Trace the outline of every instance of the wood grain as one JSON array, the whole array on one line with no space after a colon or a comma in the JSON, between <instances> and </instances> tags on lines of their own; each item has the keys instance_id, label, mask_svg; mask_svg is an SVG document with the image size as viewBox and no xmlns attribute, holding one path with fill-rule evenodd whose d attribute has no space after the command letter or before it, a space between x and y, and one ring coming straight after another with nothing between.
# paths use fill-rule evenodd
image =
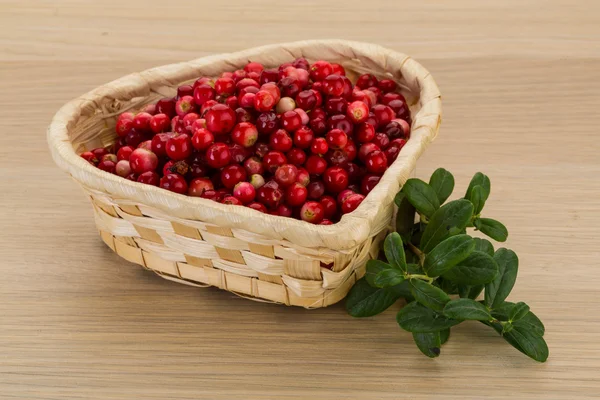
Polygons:
<instances>
[{"instance_id":1,"label":"wood grain","mask_svg":"<svg viewBox=\"0 0 600 400\"><path fill-rule=\"evenodd\" d=\"M380 399L499 399L511 396L520 399L599 399L600 273L600 147L598 136L600 97L600 4L596 1L519 1L483 2L475 0L409 2L312 1L202 2L10 0L0 3L0 274L0 398L13 399ZM492 195L485 209L508 226L511 235L507 244L521 256L520 276L511 298L526 301L545 323L551 354L547 364L538 364L516 352L482 324L466 323L454 329L440 359L430 360L422 356L394 321L395 309L368 320L351 320L340 305L312 311L252 302L213 288L199 290L168 282L118 258L102 243L95 230L90 206L78 187L55 167L46 148L44 129L60 105L98 85L134 71L212 53L235 50L267 43L323 37L336 37L374 42L413 55L433 73L444 95L444 120L439 137L420 162L416 175L426 177L440 164L455 173L462 194L472 174L481 169L492 178Z\"/></svg>"}]
</instances>

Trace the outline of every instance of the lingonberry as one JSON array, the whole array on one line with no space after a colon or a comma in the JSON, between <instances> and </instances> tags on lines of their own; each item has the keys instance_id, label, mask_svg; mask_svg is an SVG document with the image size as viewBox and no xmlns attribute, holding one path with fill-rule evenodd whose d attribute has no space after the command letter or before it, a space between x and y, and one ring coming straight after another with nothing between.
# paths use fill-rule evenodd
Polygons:
<instances>
[{"instance_id":1,"label":"lingonberry","mask_svg":"<svg viewBox=\"0 0 600 400\"><path fill-rule=\"evenodd\" d=\"M216 79L214 88L217 95L231 96L231 95L235 94L236 88L236 84L232 78L224 77Z\"/></svg>"},{"instance_id":2,"label":"lingonberry","mask_svg":"<svg viewBox=\"0 0 600 400\"><path fill-rule=\"evenodd\" d=\"M209 167L206 165L202 163L191 163L189 166L189 173L191 178L195 178L204 177L208 175L209 173Z\"/></svg>"},{"instance_id":3,"label":"lingonberry","mask_svg":"<svg viewBox=\"0 0 600 400\"><path fill-rule=\"evenodd\" d=\"M342 190L337 196L337 203L340 205L344 202L347 197L351 195L357 193L351 189L344 189L346 190Z\"/></svg>"},{"instance_id":4,"label":"lingonberry","mask_svg":"<svg viewBox=\"0 0 600 400\"><path fill-rule=\"evenodd\" d=\"M214 87L214 82L211 78L207 77L202 77L198 79L197 79L192 86L193 86L194 89L199 86L204 85L204 84L210 86L210 87Z\"/></svg>"},{"instance_id":5,"label":"lingonberry","mask_svg":"<svg viewBox=\"0 0 600 400\"><path fill-rule=\"evenodd\" d=\"M134 118L133 119L133 128L140 131L145 132L150 131L150 120L152 119L152 115L149 115L151 114L145 112L141 112L141 113L136 114Z\"/></svg>"},{"instance_id":6,"label":"lingonberry","mask_svg":"<svg viewBox=\"0 0 600 400\"><path fill-rule=\"evenodd\" d=\"M323 196L325 192L325 186L323 182L321 181L312 181L308 185L307 184L308 198L317 200Z\"/></svg>"},{"instance_id":7,"label":"lingonberry","mask_svg":"<svg viewBox=\"0 0 600 400\"><path fill-rule=\"evenodd\" d=\"M390 121L396 117L395 112L388 106L381 104L377 104L372 107L372 110L378 122L378 126L383 126L387 125Z\"/></svg>"},{"instance_id":8,"label":"lingonberry","mask_svg":"<svg viewBox=\"0 0 600 400\"><path fill-rule=\"evenodd\" d=\"M148 171L154 171L158 166L158 158L154 152L140 148L136 148L131 154L129 160L132 171L138 175Z\"/></svg>"},{"instance_id":9,"label":"lingonberry","mask_svg":"<svg viewBox=\"0 0 600 400\"><path fill-rule=\"evenodd\" d=\"M166 175L170 173L171 173L175 172L171 170L173 166L175 163L176 162L172 160L169 160L163 165L162 170L162 175Z\"/></svg>"},{"instance_id":10,"label":"lingonberry","mask_svg":"<svg viewBox=\"0 0 600 400\"><path fill-rule=\"evenodd\" d=\"M314 81L320 81L324 80L327 76L332 75L333 69L330 63L325 61L316 61L310 68L310 78Z\"/></svg>"},{"instance_id":11,"label":"lingonberry","mask_svg":"<svg viewBox=\"0 0 600 400\"><path fill-rule=\"evenodd\" d=\"M347 171L343 168L338 166L334 166L327 169L323 175L323 181L325 185L326 190L332 193L338 193L347 187L349 183L349 179Z\"/></svg>"},{"instance_id":12,"label":"lingonberry","mask_svg":"<svg viewBox=\"0 0 600 400\"><path fill-rule=\"evenodd\" d=\"M312 128L314 132L318 134L322 134L326 132L327 130L327 122L326 118L317 117L315 118L310 120L309 123L310 127Z\"/></svg>"},{"instance_id":13,"label":"lingonberry","mask_svg":"<svg viewBox=\"0 0 600 400\"><path fill-rule=\"evenodd\" d=\"M237 96L231 96L227 98L224 103L226 105L232 109L237 109L239 105L239 101Z\"/></svg>"},{"instance_id":14,"label":"lingonberry","mask_svg":"<svg viewBox=\"0 0 600 400\"><path fill-rule=\"evenodd\" d=\"M214 143L207 149L206 154L206 161L209 166L213 168L221 168L227 165L231 162L231 154L229 148L226 144L222 143Z\"/></svg>"},{"instance_id":15,"label":"lingonberry","mask_svg":"<svg viewBox=\"0 0 600 400\"><path fill-rule=\"evenodd\" d=\"M343 92L341 96L342 97L348 100L350 100L352 97L353 86L351 81L350 80L350 79L345 76L341 76L344 81L344 88Z\"/></svg>"},{"instance_id":16,"label":"lingonberry","mask_svg":"<svg viewBox=\"0 0 600 400\"><path fill-rule=\"evenodd\" d=\"M267 135L273 133L278 129L279 125L279 121L276 113L272 112L265 112L258 115L256 122L256 127L259 133Z\"/></svg>"},{"instance_id":17,"label":"lingonberry","mask_svg":"<svg viewBox=\"0 0 600 400\"><path fill-rule=\"evenodd\" d=\"M280 100L281 96L281 92L276 83L270 82L271 83L266 83L261 85L260 90L264 90L269 92L270 93L271 93L274 98L276 103Z\"/></svg>"},{"instance_id":18,"label":"lingonberry","mask_svg":"<svg viewBox=\"0 0 600 400\"><path fill-rule=\"evenodd\" d=\"M133 127L133 122L134 114L129 112L125 112L120 114L116 122L115 131L119 137L124 137L130 132Z\"/></svg>"},{"instance_id":19,"label":"lingonberry","mask_svg":"<svg viewBox=\"0 0 600 400\"><path fill-rule=\"evenodd\" d=\"M359 76L356 82L356 86L360 88L361 89L366 89L370 87L377 86L378 82L377 78L374 75L370 74L364 74Z\"/></svg>"},{"instance_id":20,"label":"lingonberry","mask_svg":"<svg viewBox=\"0 0 600 400\"><path fill-rule=\"evenodd\" d=\"M130 146L122 146L117 152L117 158L119 161L122 160L129 160L129 159L131 155L134 150L134 148Z\"/></svg>"},{"instance_id":21,"label":"lingonberry","mask_svg":"<svg viewBox=\"0 0 600 400\"><path fill-rule=\"evenodd\" d=\"M287 163L287 158L282 152L278 151L269 151L264 157L262 161L264 166L265 170L273 174L277 169L280 166Z\"/></svg>"},{"instance_id":22,"label":"lingonberry","mask_svg":"<svg viewBox=\"0 0 600 400\"><path fill-rule=\"evenodd\" d=\"M392 140L390 143L390 147L397 147L400 149L402 149L407 142L406 140L401 138L399 138Z\"/></svg>"},{"instance_id":23,"label":"lingonberry","mask_svg":"<svg viewBox=\"0 0 600 400\"><path fill-rule=\"evenodd\" d=\"M252 93L245 93L245 94L239 97L239 106L245 108L250 108L254 107L256 94Z\"/></svg>"},{"instance_id":24,"label":"lingonberry","mask_svg":"<svg viewBox=\"0 0 600 400\"><path fill-rule=\"evenodd\" d=\"M353 91L352 96L352 100L355 101L359 101L365 103L368 109L370 109L373 104L372 105L372 100L371 96L365 91L360 90L356 91Z\"/></svg>"},{"instance_id":25,"label":"lingonberry","mask_svg":"<svg viewBox=\"0 0 600 400\"><path fill-rule=\"evenodd\" d=\"M384 149L384 153L390 165L395 161L399 154L401 149L400 147L394 145L390 145L385 151ZM404 139L399 139L402 140Z\"/></svg>"},{"instance_id":26,"label":"lingonberry","mask_svg":"<svg viewBox=\"0 0 600 400\"><path fill-rule=\"evenodd\" d=\"M342 114L346 114L348 106L347 100L341 97L331 97L326 100L325 107L326 112L330 115Z\"/></svg>"},{"instance_id":27,"label":"lingonberry","mask_svg":"<svg viewBox=\"0 0 600 400\"><path fill-rule=\"evenodd\" d=\"M184 97L185 96L193 96L194 87L191 85L182 85L178 87L177 92L177 98L180 99Z\"/></svg>"},{"instance_id":28,"label":"lingonberry","mask_svg":"<svg viewBox=\"0 0 600 400\"><path fill-rule=\"evenodd\" d=\"M328 219L334 217L337 211L337 205L336 201L333 197L329 196L323 196L319 201L323 207L324 209L324 217Z\"/></svg>"},{"instance_id":29,"label":"lingonberry","mask_svg":"<svg viewBox=\"0 0 600 400\"><path fill-rule=\"evenodd\" d=\"M260 212L265 213L267 212L267 208L262 204L257 202L252 202L247 205L248 209L249 208L256 210Z\"/></svg>"},{"instance_id":30,"label":"lingonberry","mask_svg":"<svg viewBox=\"0 0 600 400\"><path fill-rule=\"evenodd\" d=\"M347 116L356 124L365 122L368 118L369 114L369 110L367 105L362 101L353 101L348 107L347 112Z\"/></svg>"},{"instance_id":31,"label":"lingonberry","mask_svg":"<svg viewBox=\"0 0 600 400\"><path fill-rule=\"evenodd\" d=\"M308 124L310 119L307 113L303 109L297 108L293 110L300 116L301 120L301 124L304 126Z\"/></svg>"},{"instance_id":32,"label":"lingonberry","mask_svg":"<svg viewBox=\"0 0 600 400\"><path fill-rule=\"evenodd\" d=\"M296 104L294 100L290 97L282 97L278 102L276 105L275 109L278 114L282 114L288 111L292 111L296 108Z\"/></svg>"},{"instance_id":33,"label":"lingonberry","mask_svg":"<svg viewBox=\"0 0 600 400\"><path fill-rule=\"evenodd\" d=\"M136 129L132 129L125 137L125 143L129 146L136 148L144 139L144 134Z\"/></svg>"},{"instance_id":34,"label":"lingonberry","mask_svg":"<svg viewBox=\"0 0 600 400\"><path fill-rule=\"evenodd\" d=\"M310 87L311 89L316 91L320 93L321 93L322 89L322 82L320 81L314 81Z\"/></svg>"},{"instance_id":35,"label":"lingonberry","mask_svg":"<svg viewBox=\"0 0 600 400\"><path fill-rule=\"evenodd\" d=\"M125 179L135 182L137 181L138 177L135 173L131 172L133 173L131 173L125 177Z\"/></svg>"},{"instance_id":36,"label":"lingonberry","mask_svg":"<svg viewBox=\"0 0 600 400\"><path fill-rule=\"evenodd\" d=\"M306 126L303 126L294 132L293 138L293 142L295 146L301 149L306 149L310 146L314 137L314 133L312 129Z\"/></svg>"},{"instance_id":37,"label":"lingonberry","mask_svg":"<svg viewBox=\"0 0 600 400\"><path fill-rule=\"evenodd\" d=\"M315 224L319 224L324 218L324 209L322 205L318 202L314 201L307 201L302 207L300 211L300 215L302 220Z\"/></svg>"},{"instance_id":38,"label":"lingonberry","mask_svg":"<svg viewBox=\"0 0 600 400\"><path fill-rule=\"evenodd\" d=\"M176 103L176 99L174 98L163 98L156 103L156 111L157 113L161 113L166 115L170 118L173 118L176 114L175 107Z\"/></svg>"},{"instance_id":39,"label":"lingonberry","mask_svg":"<svg viewBox=\"0 0 600 400\"><path fill-rule=\"evenodd\" d=\"M268 144L264 143L257 143L255 147L255 154L262 159L270 150Z\"/></svg>"},{"instance_id":40,"label":"lingonberry","mask_svg":"<svg viewBox=\"0 0 600 400\"><path fill-rule=\"evenodd\" d=\"M302 126L302 121L300 115L296 112L292 110L284 112L281 116L282 128L289 132L294 132Z\"/></svg>"},{"instance_id":41,"label":"lingonberry","mask_svg":"<svg viewBox=\"0 0 600 400\"><path fill-rule=\"evenodd\" d=\"M152 151L152 142L151 140L147 140L140 143L137 148L140 148Z\"/></svg>"},{"instance_id":42,"label":"lingonberry","mask_svg":"<svg viewBox=\"0 0 600 400\"><path fill-rule=\"evenodd\" d=\"M255 125L249 122L240 122L234 127L231 135L233 142L247 148L253 146L256 142L258 138L258 133L257 129Z\"/></svg>"},{"instance_id":43,"label":"lingonberry","mask_svg":"<svg viewBox=\"0 0 600 400\"><path fill-rule=\"evenodd\" d=\"M276 99L270 91L264 90L259 90L254 96L252 105L257 111L261 112L265 112L270 110L277 104ZM240 102L241 104L241 99Z\"/></svg>"},{"instance_id":44,"label":"lingonberry","mask_svg":"<svg viewBox=\"0 0 600 400\"><path fill-rule=\"evenodd\" d=\"M383 174L388 166L388 162L384 152L380 151L371 151L367 156L365 160L365 164L367 171L376 174Z\"/></svg>"},{"instance_id":45,"label":"lingonberry","mask_svg":"<svg viewBox=\"0 0 600 400\"><path fill-rule=\"evenodd\" d=\"M293 66L298 69L301 69L308 70L310 66L308 62L305 58L301 57L296 59L292 62L292 66Z\"/></svg>"},{"instance_id":46,"label":"lingonberry","mask_svg":"<svg viewBox=\"0 0 600 400\"><path fill-rule=\"evenodd\" d=\"M141 174L137 177L137 182L154 186L159 186L160 180L160 176L154 171L148 171Z\"/></svg>"},{"instance_id":47,"label":"lingonberry","mask_svg":"<svg viewBox=\"0 0 600 400\"><path fill-rule=\"evenodd\" d=\"M362 179L361 184L361 188L360 190L362 194L366 196L379 182L381 178L380 176L372 174L368 174Z\"/></svg>"},{"instance_id":48,"label":"lingonberry","mask_svg":"<svg viewBox=\"0 0 600 400\"><path fill-rule=\"evenodd\" d=\"M384 150L385 149L389 146L390 140L388 136L384 133L377 133L375 137L372 142L377 145L380 149Z\"/></svg>"},{"instance_id":49,"label":"lingonberry","mask_svg":"<svg viewBox=\"0 0 600 400\"><path fill-rule=\"evenodd\" d=\"M391 108L394 112L394 116L400 118L407 118L410 114L409 108L405 102L401 100L393 100L389 102L387 106Z\"/></svg>"},{"instance_id":50,"label":"lingonberry","mask_svg":"<svg viewBox=\"0 0 600 400\"><path fill-rule=\"evenodd\" d=\"M224 197L222 203L228 205L242 205L243 203L237 198L233 196L229 195Z\"/></svg>"},{"instance_id":51,"label":"lingonberry","mask_svg":"<svg viewBox=\"0 0 600 400\"><path fill-rule=\"evenodd\" d=\"M198 106L202 106L206 101L210 100L214 100L216 96L215 90L210 85L206 84L201 84L195 87L193 96L195 102Z\"/></svg>"},{"instance_id":52,"label":"lingonberry","mask_svg":"<svg viewBox=\"0 0 600 400\"><path fill-rule=\"evenodd\" d=\"M310 175L321 175L325 171L327 167L327 162L321 157L316 155L312 155L308 157L308 158L304 166Z\"/></svg>"},{"instance_id":53,"label":"lingonberry","mask_svg":"<svg viewBox=\"0 0 600 400\"><path fill-rule=\"evenodd\" d=\"M258 89L260 86L258 82L253 79L249 78L244 78L236 82L236 88L238 92L246 88L250 87L254 87Z\"/></svg>"},{"instance_id":54,"label":"lingonberry","mask_svg":"<svg viewBox=\"0 0 600 400\"><path fill-rule=\"evenodd\" d=\"M320 225L333 225L333 222L331 220L327 219L323 219L319 224Z\"/></svg>"},{"instance_id":55,"label":"lingonberry","mask_svg":"<svg viewBox=\"0 0 600 400\"><path fill-rule=\"evenodd\" d=\"M382 94L381 90L377 87L370 87L365 90L372 92L377 100L379 100L382 98Z\"/></svg>"},{"instance_id":56,"label":"lingonberry","mask_svg":"<svg viewBox=\"0 0 600 400\"><path fill-rule=\"evenodd\" d=\"M289 76L283 78L279 81L278 86L280 90L282 96L288 97L295 98L298 94L303 88L301 83L298 77Z\"/></svg>"},{"instance_id":57,"label":"lingonberry","mask_svg":"<svg viewBox=\"0 0 600 400\"><path fill-rule=\"evenodd\" d=\"M345 115L332 115L327 121L327 129L329 130L336 129L340 129L346 133L347 135L351 135L354 129L354 125L350 119Z\"/></svg>"},{"instance_id":58,"label":"lingonberry","mask_svg":"<svg viewBox=\"0 0 600 400\"><path fill-rule=\"evenodd\" d=\"M283 192L275 181L269 181L258 189L256 193L257 200L261 203L265 205L269 208L274 209L279 205L283 197Z\"/></svg>"},{"instance_id":59,"label":"lingonberry","mask_svg":"<svg viewBox=\"0 0 600 400\"><path fill-rule=\"evenodd\" d=\"M260 84L263 84L271 82L275 82L275 83L279 81L279 71L276 69L266 69L261 72L260 79Z\"/></svg>"},{"instance_id":60,"label":"lingonberry","mask_svg":"<svg viewBox=\"0 0 600 400\"><path fill-rule=\"evenodd\" d=\"M233 190L233 196L239 200L244 204L248 204L254 200L256 195L256 191L254 187L251 183L247 182L240 182L236 184Z\"/></svg>"},{"instance_id":61,"label":"lingonberry","mask_svg":"<svg viewBox=\"0 0 600 400\"><path fill-rule=\"evenodd\" d=\"M331 63L332 70L332 74L340 75L345 76L346 74L345 70L343 66L337 63Z\"/></svg>"},{"instance_id":62,"label":"lingonberry","mask_svg":"<svg viewBox=\"0 0 600 400\"><path fill-rule=\"evenodd\" d=\"M166 114L160 113L152 116L150 122L150 128L154 133L158 133L166 131L169 128L171 120L170 119Z\"/></svg>"},{"instance_id":63,"label":"lingonberry","mask_svg":"<svg viewBox=\"0 0 600 400\"><path fill-rule=\"evenodd\" d=\"M285 152L289 151L293 145L293 140L285 130L280 129L270 135L269 142L271 149L278 151Z\"/></svg>"},{"instance_id":64,"label":"lingonberry","mask_svg":"<svg viewBox=\"0 0 600 400\"><path fill-rule=\"evenodd\" d=\"M207 178L196 178L191 180L188 189L188 195L196 197L200 197L208 190L214 190L213 184L211 180Z\"/></svg>"},{"instance_id":65,"label":"lingonberry","mask_svg":"<svg viewBox=\"0 0 600 400\"><path fill-rule=\"evenodd\" d=\"M156 114L156 104L147 104L147 105L143 107L141 111L144 112L145 112L153 116L154 115Z\"/></svg>"},{"instance_id":66,"label":"lingonberry","mask_svg":"<svg viewBox=\"0 0 600 400\"><path fill-rule=\"evenodd\" d=\"M297 107L302 109L306 111L309 111L317 107L317 97L314 90L305 90L298 93L295 100Z\"/></svg>"},{"instance_id":67,"label":"lingonberry","mask_svg":"<svg viewBox=\"0 0 600 400\"><path fill-rule=\"evenodd\" d=\"M274 178L281 186L286 187L291 185L297 181L298 170L296 166L289 164L285 164L280 166L276 170L274 174Z\"/></svg>"},{"instance_id":68,"label":"lingonberry","mask_svg":"<svg viewBox=\"0 0 600 400\"><path fill-rule=\"evenodd\" d=\"M327 162L331 165L337 166L341 166L345 168L349 160L348 154L342 149L335 149L333 150L329 150L324 157Z\"/></svg>"},{"instance_id":69,"label":"lingonberry","mask_svg":"<svg viewBox=\"0 0 600 400\"><path fill-rule=\"evenodd\" d=\"M372 152L381 150L376 144L372 143L364 143L359 149L358 153L358 157L361 162L365 163L368 155Z\"/></svg>"},{"instance_id":70,"label":"lingonberry","mask_svg":"<svg viewBox=\"0 0 600 400\"><path fill-rule=\"evenodd\" d=\"M313 140L311 144L311 151L313 154L322 155L326 154L329 149L328 141L324 138L320 137L313 139Z\"/></svg>"},{"instance_id":71,"label":"lingonberry","mask_svg":"<svg viewBox=\"0 0 600 400\"><path fill-rule=\"evenodd\" d=\"M258 157L253 156L248 158L244 161L244 167L247 171L248 175L261 174L264 172L264 168L262 163Z\"/></svg>"},{"instance_id":72,"label":"lingonberry","mask_svg":"<svg viewBox=\"0 0 600 400\"><path fill-rule=\"evenodd\" d=\"M409 139L411 131L411 126L406 120L400 119L395 119L394 121L398 123L402 129L402 130L404 134L403 138Z\"/></svg>"},{"instance_id":73,"label":"lingonberry","mask_svg":"<svg viewBox=\"0 0 600 400\"><path fill-rule=\"evenodd\" d=\"M214 136L209 130L204 128L200 128L195 131L191 139L192 145L196 150L205 150L214 143Z\"/></svg>"},{"instance_id":74,"label":"lingonberry","mask_svg":"<svg viewBox=\"0 0 600 400\"><path fill-rule=\"evenodd\" d=\"M307 188L299 183L295 182L290 186L286 189L285 198L286 203L291 206L296 207L301 205L305 202L307 198L308 192Z\"/></svg>"},{"instance_id":75,"label":"lingonberry","mask_svg":"<svg viewBox=\"0 0 600 400\"><path fill-rule=\"evenodd\" d=\"M276 215L284 217L292 217L293 213L293 209L289 206L285 204L279 204L275 209L273 214Z\"/></svg>"},{"instance_id":76,"label":"lingonberry","mask_svg":"<svg viewBox=\"0 0 600 400\"><path fill-rule=\"evenodd\" d=\"M344 91L344 82L343 78L339 75L331 74L324 79L322 85L323 85L322 92L329 96L341 96Z\"/></svg>"},{"instance_id":77,"label":"lingonberry","mask_svg":"<svg viewBox=\"0 0 600 400\"><path fill-rule=\"evenodd\" d=\"M91 164L94 165L99 161L97 157L90 151L89 151L82 153L80 156Z\"/></svg>"},{"instance_id":78,"label":"lingonberry","mask_svg":"<svg viewBox=\"0 0 600 400\"><path fill-rule=\"evenodd\" d=\"M403 128L400 124L398 119L394 119L396 120L393 120L387 124L382 128L382 132L386 134L390 139L403 138L405 137Z\"/></svg>"},{"instance_id":79,"label":"lingonberry","mask_svg":"<svg viewBox=\"0 0 600 400\"><path fill-rule=\"evenodd\" d=\"M382 92L386 93L395 91L397 88L397 83L394 81L390 79L383 79L378 82L378 87Z\"/></svg>"},{"instance_id":80,"label":"lingonberry","mask_svg":"<svg viewBox=\"0 0 600 400\"><path fill-rule=\"evenodd\" d=\"M220 176L223 186L231 190L236 184L245 180L247 176L245 169L241 166L237 165L228 165L221 170Z\"/></svg>"},{"instance_id":81,"label":"lingonberry","mask_svg":"<svg viewBox=\"0 0 600 400\"><path fill-rule=\"evenodd\" d=\"M191 112L194 112L195 108L194 99L192 96L182 96L176 103L176 113L181 117L182 117Z\"/></svg>"},{"instance_id":82,"label":"lingonberry","mask_svg":"<svg viewBox=\"0 0 600 400\"><path fill-rule=\"evenodd\" d=\"M285 154L291 164L298 166L300 166L304 164L306 160L306 153L302 150L298 148L293 148Z\"/></svg>"},{"instance_id":83,"label":"lingonberry","mask_svg":"<svg viewBox=\"0 0 600 400\"><path fill-rule=\"evenodd\" d=\"M360 143L364 143L371 142L375 138L376 132L374 126L368 123L364 122L356 126L355 136L356 140Z\"/></svg>"},{"instance_id":84,"label":"lingonberry","mask_svg":"<svg viewBox=\"0 0 600 400\"><path fill-rule=\"evenodd\" d=\"M196 122L196 121L200 119L200 116L196 113L192 112L187 114L181 118L182 123L187 133L191 135L194 131L193 127Z\"/></svg>"},{"instance_id":85,"label":"lingonberry","mask_svg":"<svg viewBox=\"0 0 600 400\"><path fill-rule=\"evenodd\" d=\"M335 149L340 149L345 147L348 141L348 137L346 133L339 129L333 129L328 132L326 136L326 140L329 147Z\"/></svg>"},{"instance_id":86,"label":"lingonberry","mask_svg":"<svg viewBox=\"0 0 600 400\"><path fill-rule=\"evenodd\" d=\"M251 109L246 109L242 107L239 107L235 110L237 122L248 122L253 123L255 119L253 114L251 113Z\"/></svg>"},{"instance_id":87,"label":"lingonberry","mask_svg":"<svg viewBox=\"0 0 600 400\"><path fill-rule=\"evenodd\" d=\"M186 134L178 134L169 138L165 149L168 156L172 159L177 161L186 159L191 155L192 151L192 145L190 137Z\"/></svg>"},{"instance_id":88,"label":"lingonberry","mask_svg":"<svg viewBox=\"0 0 600 400\"><path fill-rule=\"evenodd\" d=\"M346 166L346 169L348 172L350 182L354 183L356 182L360 182L366 173L366 172L365 168L354 163L349 162Z\"/></svg>"},{"instance_id":89,"label":"lingonberry","mask_svg":"<svg viewBox=\"0 0 600 400\"><path fill-rule=\"evenodd\" d=\"M180 194L187 194L188 190L188 186L186 181L181 175L174 173L163 176L160 180L160 187L167 190Z\"/></svg>"},{"instance_id":90,"label":"lingonberry","mask_svg":"<svg viewBox=\"0 0 600 400\"><path fill-rule=\"evenodd\" d=\"M361 204L365 197L364 195L358 194L351 194L342 202L341 206L341 210L344 215L353 211Z\"/></svg>"},{"instance_id":91,"label":"lingonberry","mask_svg":"<svg viewBox=\"0 0 600 400\"><path fill-rule=\"evenodd\" d=\"M298 168L297 182L306 187L310 182L310 176L308 172L305 168Z\"/></svg>"},{"instance_id":92,"label":"lingonberry","mask_svg":"<svg viewBox=\"0 0 600 400\"><path fill-rule=\"evenodd\" d=\"M227 106L222 104L216 104L207 112L205 117L206 121L207 129L216 134L222 134L230 132L233 128L236 122L236 114L234 110Z\"/></svg>"},{"instance_id":93,"label":"lingonberry","mask_svg":"<svg viewBox=\"0 0 600 400\"><path fill-rule=\"evenodd\" d=\"M250 176L250 182L255 189L257 189L261 187L265 184L265 181L263 176L259 174L254 174Z\"/></svg>"},{"instance_id":94,"label":"lingonberry","mask_svg":"<svg viewBox=\"0 0 600 400\"><path fill-rule=\"evenodd\" d=\"M371 111L369 114L369 116L365 122L370 124L374 126L376 128L378 127L379 123L373 112Z\"/></svg>"},{"instance_id":95,"label":"lingonberry","mask_svg":"<svg viewBox=\"0 0 600 400\"><path fill-rule=\"evenodd\" d=\"M382 96L381 103L387 105L392 101L395 100L401 100L406 103L406 99L405 98L402 94L398 93L386 93Z\"/></svg>"},{"instance_id":96,"label":"lingonberry","mask_svg":"<svg viewBox=\"0 0 600 400\"><path fill-rule=\"evenodd\" d=\"M103 160L105 161L100 161L97 166L100 170L111 173L115 173L116 162L109 160Z\"/></svg>"}]
</instances>

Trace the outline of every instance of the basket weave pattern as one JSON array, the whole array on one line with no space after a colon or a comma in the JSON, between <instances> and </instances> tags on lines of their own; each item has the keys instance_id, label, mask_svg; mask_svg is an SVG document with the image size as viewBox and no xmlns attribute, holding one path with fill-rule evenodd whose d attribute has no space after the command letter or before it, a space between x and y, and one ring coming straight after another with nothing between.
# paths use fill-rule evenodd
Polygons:
<instances>
[{"instance_id":1,"label":"basket weave pattern","mask_svg":"<svg viewBox=\"0 0 600 400\"><path fill-rule=\"evenodd\" d=\"M441 103L439 91L433 79L425 69L409 57L375 45L337 40L321 40L266 46L235 53L206 57L189 62L165 66L130 75L103 86L67 104L57 113L48 130L48 141L54 160L78 182L89 195L94 211L95 221L104 242L114 251L128 261L139 264L167 279L194 286L214 286L254 299L312 308L328 306L342 299L357 279L363 275L366 261L377 255L380 242L389 228L394 210L393 197L412 172L420 155L437 134L441 120ZM249 61L258 61L269 67L293 60L304 56L310 61L322 59L343 64L350 78L366 72L397 81L411 108L413 119L411 138L378 184L355 211L342 217L341 222L328 226L312 225L302 221L264 214L248 208L220 204L209 200L178 195L158 188L129 181L99 170L77 156L83 151L111 144L115 140L114 127L116 116L121 112L139 107L175 93L177 86L201 76L214 76L243 67Z\"/></svg>"}]
</instances>

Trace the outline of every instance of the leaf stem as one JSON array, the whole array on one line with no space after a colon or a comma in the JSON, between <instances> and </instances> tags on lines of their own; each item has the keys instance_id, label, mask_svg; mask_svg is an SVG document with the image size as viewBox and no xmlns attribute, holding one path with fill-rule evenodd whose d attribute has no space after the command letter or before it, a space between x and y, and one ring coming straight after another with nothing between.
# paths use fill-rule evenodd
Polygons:
<instances>
[{"instance_id":1,"label":"leaf stem","mask_svg":"<svg viewBox=\"0 0 600 400\"><path fill-rule=\"evenodd\" d=\"M408 247L410 248L413 253L419 257L419 263L422 267L423 266L425 257L425 254L413 244L411 242L407 242Z\"/></svg>"},{"instance_id":2,"label":"leaf stem","mask_svg":"<svg viewBox=\"0 0 600 400\"><path fill-rule=\"evenodd\" d=\"M406 279L418 279L426 281L431 284L435 279L426 275L418 274L408 274L404 276L406 276Z\"/></svg>"}]
</instances>

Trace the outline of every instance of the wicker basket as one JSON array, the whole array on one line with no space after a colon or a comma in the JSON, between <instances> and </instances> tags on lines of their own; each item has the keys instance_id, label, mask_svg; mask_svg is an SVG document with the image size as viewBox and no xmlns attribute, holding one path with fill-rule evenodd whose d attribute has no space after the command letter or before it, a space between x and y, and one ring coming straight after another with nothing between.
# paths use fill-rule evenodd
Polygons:
<instances>
[{"instance_id":1,"label":"wicker basket","mask_svg":"<svg viewBox=\"0 0 600 400\"><path fill-rule=\"evenodd\" d=\"M437 134L441 120L440 93L432 77L421 65L407 56L375 45L337 40L319 40L265 46L235 53L210 56L187 62L160 67L127 76L100 87L63 106L55 116L47 132L48 141L55 162L78 182L90 196L98 229L104 242L121 257L155 272L164 278L193 286L215 286L249 298L309 308L325 307L341 300L364 271L366 261L377 254L380 242L388 230L394 210L393 197L414 169L417 159ZM159 188L130 181L98 170L77 155L84 151L111 144L115 140L114 127L116 116L124 110L139 108L160 98L174 96L177 86L201 76L214 76L243 67L249 61L258 61L267 66L274 66L304 56L310 61L322 59L343 64L351 80L364 71L396 80L410 105L413 117L411 138L375 188L355 211L342 217L341 222L328 226L314 225L298 220L264 214L249 208L222 204L204 199L179 195Z\"/></svg>"}]
</instances>

